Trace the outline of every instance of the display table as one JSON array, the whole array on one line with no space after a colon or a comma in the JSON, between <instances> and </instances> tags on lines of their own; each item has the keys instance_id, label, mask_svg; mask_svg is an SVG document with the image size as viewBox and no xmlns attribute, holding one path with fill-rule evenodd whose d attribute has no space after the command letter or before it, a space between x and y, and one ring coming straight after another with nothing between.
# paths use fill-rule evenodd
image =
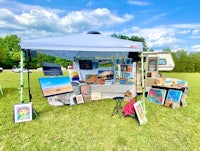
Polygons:
<instances>
[{"instance_id":1,"label":"display table","mask_svg":"<svg viewBox=\"0 0 200 151\"><path fill-rule=\"evenodd\" d=\"M91 93L96 92L101 92L101 97L102 99L109 98L120 97L124 97L124 93L128 91L130 91L132 93L133 97L136 97L136 86L134 85L90 85L91 87Z\"/></svg>"}]
</instances>

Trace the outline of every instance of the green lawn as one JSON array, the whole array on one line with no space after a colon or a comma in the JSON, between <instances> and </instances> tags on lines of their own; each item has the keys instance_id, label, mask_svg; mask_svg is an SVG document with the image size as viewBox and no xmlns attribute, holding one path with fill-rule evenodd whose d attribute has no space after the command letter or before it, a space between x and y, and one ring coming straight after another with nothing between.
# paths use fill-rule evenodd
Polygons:
<instances>
[{"instance_id":1,"label":"green lawn","mask_svg":"<svg viewBox=\"0 0 200 151\"><path fill-rule=\"evenodd\" d=\"M114 101L110 99L91 102L74 106L70 106L56 107L50 106L45 98L43 98L39 83L38 78L43 76L43 72L35 72L31 73L31 91L33 98L33 104L35 109L38 113L40 117L28 122L15 124L13 121L13 105L20 102L19 95L19 90L20 78L18 73L13 73L10 71L5 71L0 74L0 84L3 89L4 93L3 97L0 93L0 151L3 150L7 151L20 150L33 151L31 150L66 151L138 151L182 151L189 150L193 151L200 150L200 92L199 94L200 86L200 73L164 73L164 76L182 79L188 82L190 87L187 99L187 106L176 109L166 108L162 106L148 102L146 102L146 106L148 122L146 125L139 126L136 120L129 117L118 118L118 115L111 118L111 114L115 105ZM28 102L27 81L27 74L25 74L25 101Z\"/></svg>"}]
</instances>

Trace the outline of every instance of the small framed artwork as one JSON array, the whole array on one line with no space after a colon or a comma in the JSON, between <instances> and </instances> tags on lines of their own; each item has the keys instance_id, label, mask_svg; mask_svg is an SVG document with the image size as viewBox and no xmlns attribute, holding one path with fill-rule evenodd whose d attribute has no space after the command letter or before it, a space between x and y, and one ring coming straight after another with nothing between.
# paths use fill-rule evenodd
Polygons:
<instances>
[{"instance_id":1,"label":"small framed artwork","mask_svg":"<svg viewBox=\"0 0 200 151\"><path fill-rule=\"evenodd\" d=\"M182 91L179 90L169 89L166 99L167 100L172 100L172 108L174 109L175 108L179 108L180 106L180 102L182 94Z\"/></svg>"},{"instance_id":2,"label":"small framed artwork","mask_svg":"<svg viewBox=\"0 0 200 151\"><path fill-rule=\"evenodd\" d=\"M92 68L94 69L98 69L98 62L92 62Z\"/></svg>"},{"instance_id":3,"label":"small framed artwork","mask_svg":"<svg viewBox=\"0 0 200 151\"><path fill-rule=\"evenodd\" d=\"M183 92L181 99L181 104L184 108L187 104L186 101L186 96L188 96L184 93Z\"/></svg>"},{"instance_id":4,"label":"small framed artwork","mask_svg":"<svg viewBox=\"0 0 200 151\"><path fill-rule=\"evenodd\" d=\"M163 105L164 103L165 98L166 94L166 90L165 89L151 88L150 89L148 92L147 99L148 102L152 102L158 104Z\"/></svg>"},{"instance_id":5,"label":"small framed artwork","mask_svg":"<svg viewBox=\"0 0 200 151\"><path fill-rule=\"evenodd\" d=\"M132 67L133 66L129 65L127 67L127 72L132 72Z\"/></svg>"},{"instance_id":6,"label":"small framed artwork","mask_svg":"<svg viewBox=\"0 0 200 151\"><path fill-rule=\"evenodd\" d=\"M91 95L91 100L101 100L101 92L92 92Z\"/></svg>"},{"instance_id":7,"label":"small framed artwork","mask_svg":"<svg viewBox=\"0 0 200 151\"><path fill-rule=\"evenodd\" d=\"M130 78L130 73L124 72L123 74L123 78Z\"/></svg>"},{"instance_id":8,"label":"small framed artwork","mask_svg":"<svg viewBox=\"0 0 200 151\"><path fill-rule=\"evenodd\" d=\"M80 95L76 95L76 98L77 104L85 103L84 102L82 94L78 94Z\"/></svg>"},{"instance_id":9,"label":"small framed artwork","mask_svg":"<svg viewBox=\"0 0 200 151\"><path fill-rule=\"evenodd\" d=\"M129 58L127 59L126 60L126 64L129 65L131 64L131 59Z\"/></svg>"},{"instance_id":10,"label":"small framed artwork","mask_svg":"<svg viewBox=\"0 0 200 151\"><path fill-rule=\"evenodd\" d=\"M147 118L146 117L145 112L142 105L140 101L136 101L138 102L134 103L134 108L136 112L136 114L138 118L140 125L141 125L147 122Z\"/></svg>"},{"instance_id":11,"label":"small framed artwork","mask_svg":"<svg viewBox=\"0 0 200 151\"><path fill-rule=\"evenodd\" d=\"M91 74L86 74L86 77L85 82L89 84L96 84L98 76L99 75Z\"/></svg>"},{"instance_id":12,"label":"small framed artwork","mask_svg":"<svg viewBox=\"0 0 200 151\"><path fill-rule=\"evenodd\" d=\"M116 59L116 64L121 64L121 60L120 59Z\"/></svg>"},{"instance_id":13,"label":"small framed artwork","mask_svg":"<svg viewBox=\"0 0 200 151\"><path fill-rule=\"evenodd\" d=\"M14 122L17 123L31 121L32 119L32 103L21 103L23 104L18 104L14 105Z\"/></svg>"}]
</instances>

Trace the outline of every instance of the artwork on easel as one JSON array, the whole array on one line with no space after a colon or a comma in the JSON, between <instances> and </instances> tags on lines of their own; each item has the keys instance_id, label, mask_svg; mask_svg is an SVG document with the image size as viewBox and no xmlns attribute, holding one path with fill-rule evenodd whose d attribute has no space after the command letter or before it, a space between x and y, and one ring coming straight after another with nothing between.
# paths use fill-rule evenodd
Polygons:
<instances>
[{"instance_id":1,"label":"artwork on easel","mask_svg":"<svg viewBox=\"0 0 200 151\"><path fill-rule=\"evenodd\" d=\"M166 94L166 90L165 89L151 88L150 89L148 92L147 99L148 102L152 102L158 104L163 105L164 103L165 98Z\"/></svg>"},{"instance_id":2,"label":"artwork on easel","mask_svg":"<svg viewBox=\"0 0 200 151\"><path fill-rule=\"evenodd\" d=\"M64 76L62 77L53 77L43 78L39 78L39 80L43 94L44 97L47 97L59 94L63 94L68 92L72 92L73 90L71 83L71 81L69 77L64 77Z\"/></svg>"},{"instance_id":3,"label":"artwork on easel","mask_svg":"<svg viewBox=\"0 0 200 151\"><path fill-rule=\"evenodd\" d=\"M32 103L21 103L23 104L18 104L14 105L14 122L17 123L31 121L32 119Z\"/></svg>"},{"instance_id":4,"label":"artwork on easel","mask_svg":"<svg viewBox=\"0 0 200 151\"><path fill-rule=\"evenodd\" d=\"M140 101L136 101L138 102L134 103L134 108L136 112L140 125L141 125L147 122L147 118L146 117L145 112L142 105Z\"/></svg>"},{"instance_id":5,"label":"artwork on easel","mask_svg":"<svg viewBox=\"0 0 200 151\"><path fill-rule=\"evenodd\" d=\"M174 109L175 108L179 108L180 106L180 102L182 94L182 91L178 90L169 89L166 99L166 100L170 100L171 98L172 102L172 108Z\"/></svg>"}]
</instances>

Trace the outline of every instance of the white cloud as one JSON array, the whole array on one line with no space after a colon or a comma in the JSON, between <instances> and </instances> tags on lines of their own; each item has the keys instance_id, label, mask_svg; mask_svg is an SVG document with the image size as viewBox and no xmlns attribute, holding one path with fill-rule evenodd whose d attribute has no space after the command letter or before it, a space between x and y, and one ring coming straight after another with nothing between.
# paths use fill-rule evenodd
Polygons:
<instances>
[{"instance_id":1,"label":"white cloud","mask_svg":"<svg viewBox=\"0 0 200 151\"><path fill-rule=\"evenodd\" d=\"M144 6L150 5L150 3L142 1L136 0L129 0L126 2L130 5Z\"/></svg>"},{"instance_id":2,"label":"white cloud","mask_svg":"<svg viewBox=\"0 0 200 151\"><path fill-rule=\"evenodd\" d=\"M88 31L92 29L99 29L103 27L110 27L114 25L121 24L122 24L129 21L133 19L133 15L127 14L122 15L124 16L119 16L116 14L111 12L109 9L105 8L99 8L92 10L86 10L74 11L70 12L63 16L59 16L59 13L45 8L41 8L35 7L37 8L32 8L28 11L26 11L26 9L20 13L18 12L13 11L13 12L7 9L0 9L0 31L5 34L5 33L10 34L10 32L18 33L18 34L23 32L18 31L16 30L27 31L25 30L34 31L32 34L39 37L41 32L46 33L50 33L54 32L56 34L62 34L78 32ZM21 35L19 36L23 36L25 35ZM26 7L23 8L27 8L27 5Z\"/></svg>"},{"instance_id":3,"label":"white cloud","mask_svg":"<svg viewBox=\"0 0 200 151\"><path fill-rule=\"evenodd\" d=\"M200 44L198 45L191 46L191 49L194 51L200 51Z\"/></svg>"}]
</instances>

